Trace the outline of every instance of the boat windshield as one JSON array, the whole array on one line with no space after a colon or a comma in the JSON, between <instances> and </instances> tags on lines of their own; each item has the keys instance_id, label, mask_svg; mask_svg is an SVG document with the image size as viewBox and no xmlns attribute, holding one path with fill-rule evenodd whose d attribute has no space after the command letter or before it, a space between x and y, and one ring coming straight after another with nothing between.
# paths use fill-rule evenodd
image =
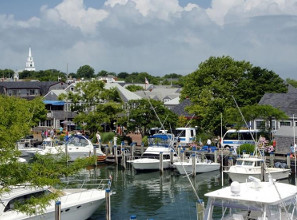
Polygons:
<instances>
[{"instance_id":1,"label":"boat windshield","mask_svg":"<svg viewBox=\"0 0 297 220\"><path fill-rule=\"evenodd\" d=\"M72 138L71 136L68 142L69 145L81 146L84 147L88 145L89 144L87 140L88 139L86 139L82 136L73 136Z\"/></svg>"},{"instance_id":2,"label":"boat windshield","mask_svg":"<svg viewBox=\"0 0 297 220\"><path fill-rule=\"evenodd\" d=\"M47 195L51 193L49 190L43 190L41 191L33 192L14 198L8 202L4 209L4 213L5 212L16 209L17 206L24 204L31 199L37 198L42 196Z\"/></svg>"},{"instance_id":3,"label":"boat windshield","mask_svg":"<svg viewBox=\"0 0 297 220\"><path fill-rule=\"evenodd\" d=\"M241 160L237 160L236 163L236 165L242 165L243 163L243 161Z\"/></svg>"},{"instance_id":4,"label":"boat windshield","mask_svg":"<svg viewBox=\"0 0 297 220\"><path fill-rule=\"evenodd\" d=\"M252 166L253 165L253 161L244 161L244 164L242 165L248 166Z\"/></svg>"},{"instance_id":5,"label":"boat windshield","mask_svg":"<svg viewBox=\"0 0 297 220\"><path fill-rule=\"evenodd\" d=\"M156 134L154 135L148 139L149 144L150 146L154 145L155 146L159 146L168 147L173 144L173 139L174 141L173 135L169 134Z\"/></svg>"},{"instance_id":6,"label":"boat windshield","mask_svg":"<svg viewBox=\"0 0 297 220\"><path fill-rule=\"evenodd\" d=\"M142 157L140 158L144 158L159 159L160 157L160 155L158 154L154 154L144 153ZM164 156L163 154L163 159L170 159L170 155L165 154Z\"/></svg>"},{"instance_id":7,"label":"boat windshield","mask_svg":"<svg viewBox=\"0 0 297 220\"><path fill-rule=\"evenodd\" d=\"M287 219L286 217L290 216L289 219L296 219L297 217L295 203L295 199L291 199L279 204L273 205L265 205L261 203L252 202L248 202L233 200L215 200L210 198L206 210L206 215L204 219L221 219L225 220L234 219L249 219L253 220L262 219L264 211L266 210L265 216L267 220L281 219ZM283 205L287 206L284 209ZM290 217L294 216L293 218Z\"/></svg>"}]
</instances>

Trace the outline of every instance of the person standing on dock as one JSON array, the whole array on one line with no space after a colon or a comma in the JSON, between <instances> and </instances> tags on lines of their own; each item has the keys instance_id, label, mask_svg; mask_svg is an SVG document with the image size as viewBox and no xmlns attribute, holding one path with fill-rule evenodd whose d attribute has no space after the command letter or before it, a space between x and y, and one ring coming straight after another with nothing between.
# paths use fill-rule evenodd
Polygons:
<instances>
[{"instance_id":1,"label":"person standing on dock","mask_svg":"<svg viewBox=\"0 0 297 220\"><path fill-rule=\"evenodd\" d=\"M101 137L99 133L99 131L97 131L96 136L98 145L99 144L101 143Z\"/></svg>"}]
</instances>

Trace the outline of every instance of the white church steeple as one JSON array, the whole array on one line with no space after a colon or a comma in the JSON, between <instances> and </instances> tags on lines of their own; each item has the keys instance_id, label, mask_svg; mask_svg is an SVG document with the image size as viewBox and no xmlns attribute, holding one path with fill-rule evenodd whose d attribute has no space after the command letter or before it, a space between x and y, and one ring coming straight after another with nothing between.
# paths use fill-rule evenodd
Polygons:
<instances>
[{"instance_id":1,"label":"white church steeple","mask_svg":"<svg viewBox=\"0 0 297 220\"><path fill-rule=\"evenodd\" d=\"M31 48L29 48L29 54L27 59L26 64L25 70L30 71L35 71L35 68L33 58L31 52Z\"/></svg>"}]
</instances>

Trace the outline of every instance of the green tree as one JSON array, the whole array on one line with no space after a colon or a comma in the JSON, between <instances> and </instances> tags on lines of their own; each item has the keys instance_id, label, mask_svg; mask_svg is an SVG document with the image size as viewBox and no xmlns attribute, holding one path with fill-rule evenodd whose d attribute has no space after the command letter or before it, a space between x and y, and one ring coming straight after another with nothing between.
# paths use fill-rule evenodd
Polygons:
<instances>
[{"instance_id":1,"label":"green tree","mask_svg":"<svg viewBox=\"0 0 297 220\"><path fill-rule=\"evenodd\" d=\"M287 77L286 82L296 88L297 88L297 80L292 79L288 78Z\"/></svg>"},{"instance_id":2,"label":"green tree","mask_svg":"<svg viewBox=\"0 0 297 220\"><path fill-rule=\"evenodd\" d=\"M182 75L174 73L169 73L171 74L167 74L162 78L169 79L178 79L184 76L182 76Z\"/></svg>"},{"instance_id":3,"label":"green tree","mask_svg":"<svg viewBox=\"0 0 297 220\"><path fill-rule=\"evenodd\" d=\"M90 164L90 160L78 160L66 167L66 156L57 157L48 155L44 156L38 156L34 162L30 163L20 163L17 159L20 153L15 146L16 142L23 137L29 134L31 127L36 125L38 121L37 118L41 118L45 117L42 108L38 107L42 105L41 98L33 101L34 102L14 97L0 96L0 171L1 169L0 176L0 197L3 192L8 192L13 186L29 185L38 187L47 186L53 186L61 183L60 177L73 174L88 164ZM19 205L14 208L29 214L33 214L37 211L34 207L38 206L44 209L46 205L49 201L58 197L58 192L50 196L39 198L29 204Z\"/></svg>"},{"instance_id":4,"label":"green tree","mask_svg":"<svg viewBox=\"0 0 297 220\"><path fill-rule=\"evenodd\" d=\"M126 79L129 75L129 73L125 72L121 72L117 75L118 77L118 78L122 79Z\"/></svg>"},{"instance_id":5,"label":"green tree","mask_svg":"<svg viewBox=\"0 0 297 220\"><path fill-rule=\"evenodd\" d=\"M13 78L14 74L14 71L10 69L3 69L5 70L0 70L0 77L3 78Z\"/></svg>"},{"instance_id":6,"label":"green tree","mask_svg":"<svg viewBox=\"0 0 297 220\"><path fill-rule=\"evenodd\" d=\"M77 71L77 77L80 78L85 78L89 79L94 77L94 72L95 72L93 68L92 67L88 65L86 65L79 67L79 69Z\"/></svg>"},{"instance_id":7,"label":"green tree","mask_svg":"<svg viewBox=\"0 0 297 220\"><path fill-rule=\"evenodd\" d=\"M175 127L178 119L178 116L171 111L165 107L163 103L159 101L151 99L150 100L144 99L139 100L134 100L127 102L130 107L129 113L128 130L135 130L138 128L143 136L148 133L149 129L155 127L162 127L162 123L164 125L164 129L170 130Z\"/></svg>"},{"instance_id":8,"label":"green tree","mask_svg":"<svg viewBox=\"0 0 297 220\"><path fill-rule=\"evenodd\" d=\"M135 92L140 90L144 90L142 86L134 85L130 85L125 88L132 92Z\"/></svg>"},{"instance_id":9,"label":"green tree","mask_svg":"<svg viewBox=\"0 0 297 220\"><path fill-rule=\"evenodd\" d=\"M117 114L123 111L122 106L121 99L118 92L116 88L106 89L104 88L105 84L103 81L94 80L89 82L81 82L77 84L75 88L75 92L70 92L66 94L63 94L58 98L62 100L69 100L72 104L72 110L78 112L78 115L74 119L75 122L80 125L83 129L91 131L90 132L92 136L97 130L101 130L101 124L106 123L110 123L117 118Z\"/></svg>"},{"instance_id":10,"label":"green tree","mask_svg":"<svg viewBox=\"0 0 297 220\"><path fill-rule=\"evenodd\" d=\"M103 77L107 77L109 74L109 72L105 70L101 70L100 73L99 71L97 75Z\"/></svg>"},{"instance_id":11,"label":"green tree","mask_svg":"<svg viewBox=\"0 0 297 220\"><path fill-rule=\"evenodd\" d=\"M275 119L273 120L287 119L288 117L284 112L280 110L269 105L253 105L249 106L246 106L239 108L242 113L246 122L256 120L254 119L260 118L266 121L265 125L269 126L263 129L269 132L270 133L272 129L272 120ZM236 125L237 130L238 129L243 126L246 127L245 123L238 109L236 108L228 108L225 115L227 121L232 124Z\"/></svg>"},{"instance_id":12,"label":"green tree","mask_svg":"<svg viewBox=\"0 0 297 220\"><path fill-rule=\"evenodd\" d=\"M232 96L234 96L239 106L252 105L257 104L262 96L267 92L283 92L287 90L287 87L281 78L273 72L257 67L253 67L249 62L243 61L236 61L228 56L221 57L211 57L207 60L199 65L199 68L194 72L184 77L184 86L181 93L181 99L190 98L193 105L186 109L191 113L195 113L199 119L199 123L202 129L209 131L219 131L220 123L220 114L224 112L227 109L235 106ZM257 94L254 93L255 90Z\"/></svg>"},{"instance_id":13,"label":"green tree","mask_svg":"<svg viewBox=\"0 0 297 220\"><path fill-rule=\"evenodd\" d=\"M20 79L24 79L33 80L31 79L42 81L58 81L58 80L66 82L66 74L55 69L47 69L49 70L31 71L24 71L19 73L19 74Z\"/></svg>"}]
</instances>

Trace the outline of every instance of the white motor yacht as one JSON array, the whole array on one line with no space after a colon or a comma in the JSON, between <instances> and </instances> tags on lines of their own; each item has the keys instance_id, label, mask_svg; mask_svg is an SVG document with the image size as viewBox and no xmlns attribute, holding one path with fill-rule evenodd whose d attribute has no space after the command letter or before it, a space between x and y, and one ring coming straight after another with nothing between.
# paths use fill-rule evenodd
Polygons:
<instances>
[{"instance_id":1,"label":"white motor yacht","mask_svg":"<svg viewBox=\"0 0 297 220\"><path fill-rule=\"evenodd\" d=\"M220 169L220 164L207 159L208 158L202 158L202 155L197 155L193 154L187 161L182 161L176 162L175 161L174 166L180 174L188 174L193 173L193 160L194 156L196 160L195 163L196 168L195 166L196 173L202 173L214 171Z\"/></svg>"},{"instance_id":2,"label":"white motor yacht","mask_svg":"<svg viewBox=\"0 0 297 220\"><path fill-rule=\"evenodd\" d=\"M230 186L211 192L205 194L208 199L207 206L204 212L204 220L212 220L216 219L225 220L242 220L246 219L255 220L293 220L297 219L297 211L296 202L297 190L296 186L289 184L276 182L270 177L268 182L263 182L253 177L248 178L252 182L238 183L237 181L233 182Z\"/></svg>"},{"instance_id":3,"label":"white motor yacht","mask_svg":"<svg viewBox=\"0 0 297 220\"><path fill-rule=\"evenodd\" d=\"M159 170L160 168L160 156L162 151L163 161L163 169L167 169L171 167L172 166L172 162L174 162L178 161L178 158L176 153L173 148L174 144L174 136L175 135L164 132L166 133L161 133L155 134L151 137L149 139L149 145L148 147L141 157L141 158L133 160L127 161L131 163L132 163L133 168L136 170ZM172 157L174 158L170 158L170 155L174 156Z\"/></svg>"},{"instance_id":4,"label":"white motor yacht","mask_svg":"<svg viewBox=\"0 0 297 220\"><path fill-rule=\"evenodd\" d=\"M61 203L61 219L81 220L88 219L98 208L105 200L105 189L85 189L79 188L77 189L67 189L61 190L62 194L58 199ZM36 219L51 220L55 219L55 201L53 201L45 208L44 213L35 214L30 216L24 213L18 211L14 209L14 205L17 201L21 203L25 200L34 197L49 193L52 193L52 189L48 187L40 188L27 187L18 187L12 188L11 192L3 193L0 198L0 219L11 220L23 220Z\"/></svg>"},{"instance_id":5,"label":"white motor yacht","mask_svg":"<svg viewBox=\"0 0 297 220\"><path fill-rule=\"evenodd\" d=\"M229 170L223 172L227 173L232 181L245 182L246 182L246 179L250 176L261 179L261 172L265 173L265 180L268 180L268 174L271 174L272 178L278 180L288 178L291 172L291 170L290 169L282 168L268 167L264 167L263 171L261 171L262 167L265 166L264 159L257 157L251 156L247 154L240 158L237 158L236 163L236 164L230 167Z\"/></svg>"},{"instance_id":6,"label":"white motor yacht","mask_svg":"<svg viewBox=\"0 0 297 220\"><path fill-rule=\"evenodd\" d=\"M76 135L71 135L67 141L63 144L61 145L57 145L57 146L53 144L53 140L51 143L51 140L45 139L42 146L43 150L37 152L42 155L49 154L67 153L69 155L70 161L73 161L78 158L88 157L93 155L94 150L94 146L91 141L81 134L74 134ZM102 156L106 156L105 155L100 148L96 148L96 154L98 157Z\"/></svg>"}]
</instances>

